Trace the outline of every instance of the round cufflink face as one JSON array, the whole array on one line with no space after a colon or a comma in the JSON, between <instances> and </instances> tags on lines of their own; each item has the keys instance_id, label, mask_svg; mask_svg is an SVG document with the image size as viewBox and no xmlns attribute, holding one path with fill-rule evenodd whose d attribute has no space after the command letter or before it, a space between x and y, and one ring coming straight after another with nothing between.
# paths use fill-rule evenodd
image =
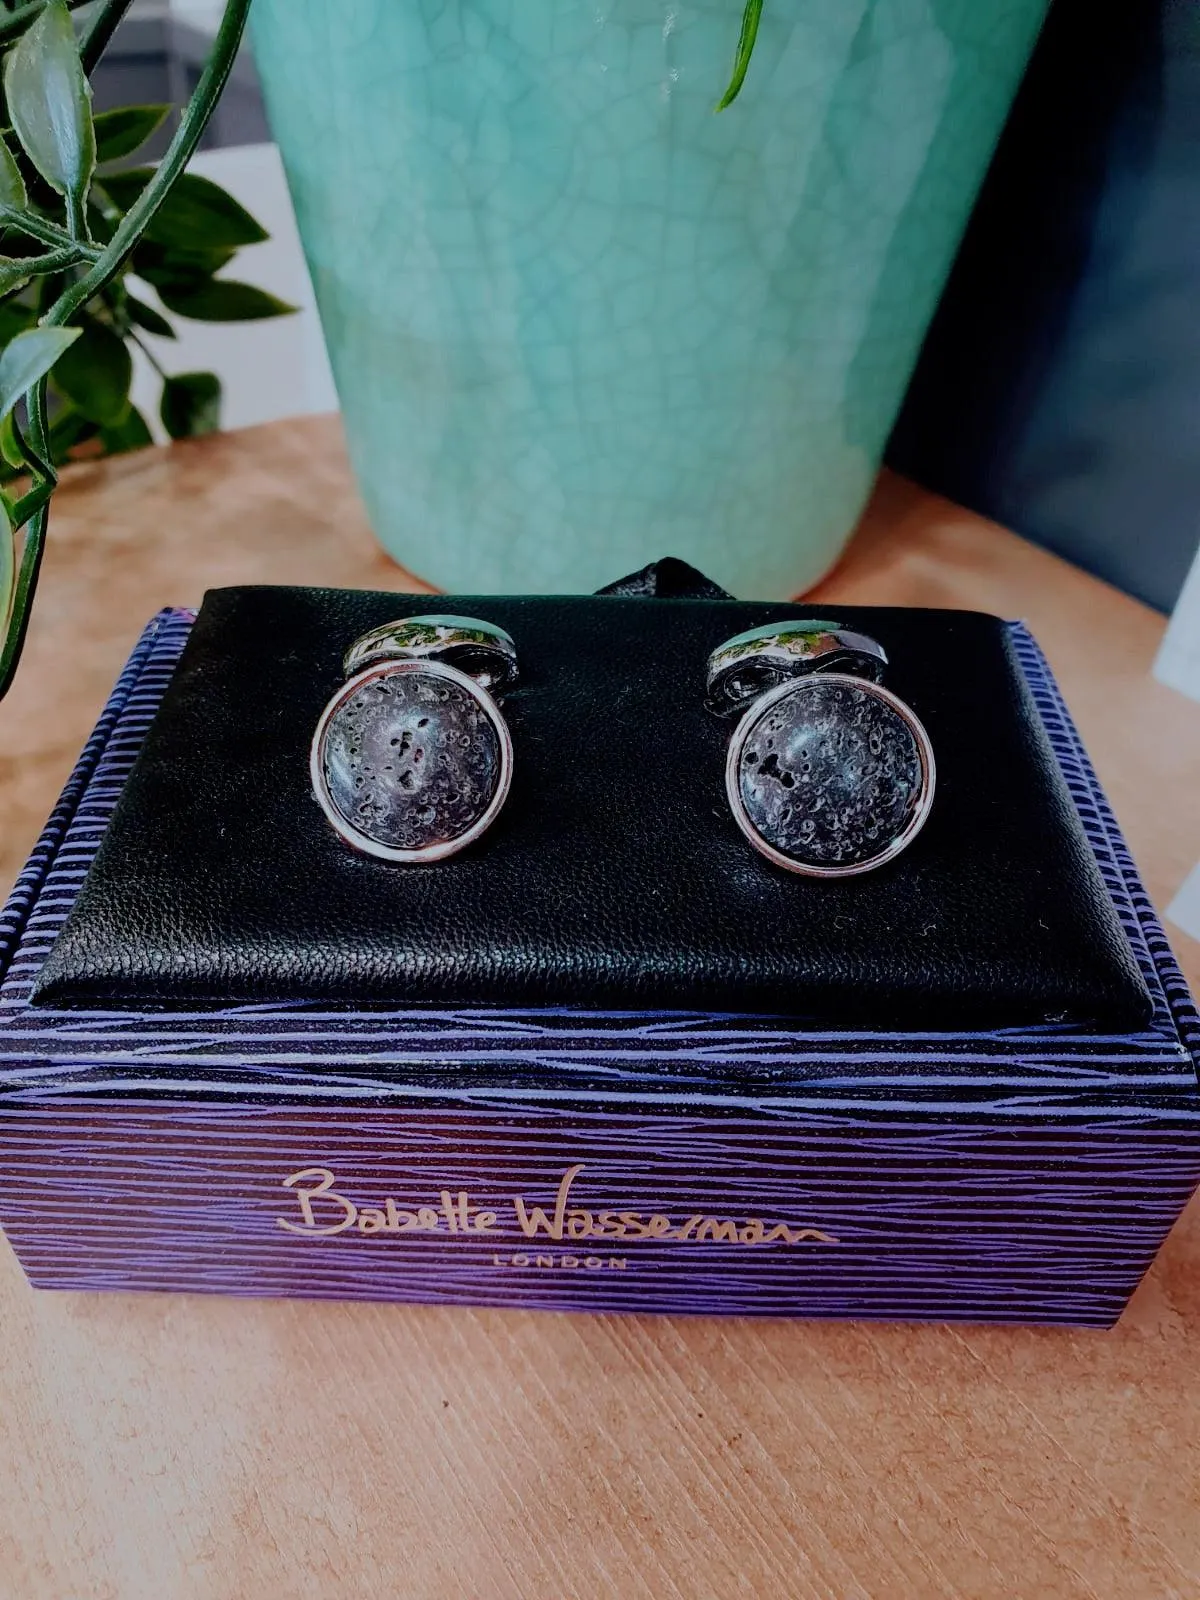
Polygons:
<instances>
[{"instance_id":1,"label":"round cufflink face","mask_svg":"<svg viewBox=\"0 0 1200 1600\"><path fill-rule=\"evenodd\" d=\"M310 771L313 791L328 820L346 843L369 855L396 863L420 863L440 861L469 846L492 824L506 800L512 776L512 741L506 722L488 691L459 668L435 659L392 659L377 662L349 679L326 706L312 742Z\"/></svg>"},{"instance_id":2,"label":"round cufflink face","mask_svg":"<svg viewBox=\"0 0 1200 1600\"><path fill-rule=\"evenodd\" d=\"M903 851L924 825L934 800L935 762L928 734L913 712L894 693L867 679L845 674L820 672L779 684L752 704L730 740L726 766L726 790L733 816L750 843L772 863L796 873L823 878L852 876L880 867Z\"/></svg>"}]
</instances>

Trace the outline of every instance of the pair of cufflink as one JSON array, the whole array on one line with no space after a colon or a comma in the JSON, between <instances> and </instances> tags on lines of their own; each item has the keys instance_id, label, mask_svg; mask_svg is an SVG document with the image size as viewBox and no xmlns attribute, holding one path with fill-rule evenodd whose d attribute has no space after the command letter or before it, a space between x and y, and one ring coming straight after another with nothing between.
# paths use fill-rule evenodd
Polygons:
<instances>
[{"instance_id":1,"label":"pair of cufflink","mask_svg":"<svg viewBox=\"0 0 1200 1600\"><path fill-rule=\"evenodd\" d=\"M847 878L895 860L925 826L934 798L935 760L927 732L912 710L881 683L888 657L878 641L829 620L794 620L753 628L724 642L708 657L705 704L712 714L735 721L725 763L725 788L732 816L752 846L777 867L815 878ZM514 745L499 703L518 680L517 650L511 636L493 623L459 616L427 615L387 623L356 640L343 659L346 680L323 711L311 744L310 771L313 793L337 835L349 846L384 861L417 864L444 860L473 844L494 822L509 795Z\"/></svg>"}]
</instances>

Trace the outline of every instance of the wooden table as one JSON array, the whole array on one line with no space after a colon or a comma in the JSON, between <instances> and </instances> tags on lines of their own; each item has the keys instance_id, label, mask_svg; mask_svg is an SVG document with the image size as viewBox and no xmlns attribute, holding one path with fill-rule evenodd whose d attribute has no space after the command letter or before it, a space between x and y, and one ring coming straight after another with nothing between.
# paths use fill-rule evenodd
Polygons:
<instances>
[{"instance_id":1,"label":"wooden table","mask_svg":"<svg viewBox=\"0 0 1200 1600\"><path fill-rule=\"evenodd\" d=\"M1004 1597L1196 1600L1200 1584L1200 1208L1191 1206L1114 1333L592 1317L150 1296L34 1295L5 1246L0 1253L0 1595L17 1600L291 1600L291 1596L684 1597L751 1595L838 1600ZM404 588L408 580L375 548L349 481L335 421L287 423L73 470L55 505L50 549L25 666L0 715L0 878L15 875L143 620L162 603L194 603L207 585L262 581ZM836 601L973 607L1028 618L1049 653L1156 901L1164 905L1200 854L1200 708L1149 678L1161 617L983 520L886 475L847 559L818 592ZM1200 945L1175 936L1193 985L1200 984Z\"/></svg>"}]
</instances>

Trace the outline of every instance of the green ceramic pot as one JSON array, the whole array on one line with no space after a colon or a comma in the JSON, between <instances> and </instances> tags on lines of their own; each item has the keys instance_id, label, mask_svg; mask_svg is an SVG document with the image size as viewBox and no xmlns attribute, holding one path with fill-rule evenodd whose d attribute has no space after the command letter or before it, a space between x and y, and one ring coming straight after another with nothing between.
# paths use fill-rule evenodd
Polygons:
<instances>
[{"instance_id":1,"label":"green ceramic pot","mask_svg":"<svg viewBox=\"0 0 1200 1600\"><path fill-rule=\"evenodd\" d=\"M283 151L345 416L352 459L379 539L402 564L449 591L586 591L667 552L686 558L741 596L783 596L804 589L835 561L865 498L938 293L1044 11L1046 0L768 0L746 86L732 108L714 115L732 60L743 0L255 0L253 25L270 118Z\"/></svg>"}]
</instances>

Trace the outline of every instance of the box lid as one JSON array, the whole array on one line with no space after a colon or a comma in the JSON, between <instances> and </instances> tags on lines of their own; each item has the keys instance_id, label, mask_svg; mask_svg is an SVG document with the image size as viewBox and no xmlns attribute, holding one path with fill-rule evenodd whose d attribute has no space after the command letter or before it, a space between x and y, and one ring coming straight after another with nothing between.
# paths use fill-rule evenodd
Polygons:
<instances>
[{"instance_id":1,"label":"box lid","mask_svg":"<svg viewBox=\"0 0 1200 1600\"><path fill-rule=\"evenodd\" d=\"M1154 1005L1151 1025L1131 1033L1102 1033L1055 1025L991 1031L810 1029L791 1020L704 1013L606 1013L565 1010L356 1010L301 1003L165 1012L141 1008L66 1010L29 1006L31 988L79 888L192 624L191 612L167 610L148 627L0 919L0 1103L138 1097L264 1104L439 1104L485 1109L499 1117L552 1109L586 1117L633 1106L642 1114L762 1115L818 1121L836 1113L866 1118L944 1115L950 1140L956 1123L984 1118L1052 1124L1099 1117L1140 1122L1164 1114L1200 1120L1194 1061L1200 1026L1184 983L1045 663L1025 628L1013 624L1012 641Z\"/></svg>"},{"instance_id":2,"label":"box lid","mask_svg":"<svg viewBox=\"0 0 1200 1600\"><path fill-rule=\"evenodd\" d=\"M811 1026L991 1027L1066 1021L1127 1030L1149 1020L1151 1002L1024 675L1010 628L997 618L970 611L831 607L829 617L881 641L889 658L886 682L927 726L939 769L932 814L914 843L880 870L832 881L786 873L748 848L724 796L729 724L705 710L704 667L713 648L745 629L811 615L811 608L717 598L455 597L455 607L505 627L519 644L522 680L503 702L515 752L511 794L494 825L468 850L434 866L381 863L346 847L312 800L308 749L324 704L342 685L347 644L379 623L429 608L427 598L362 591L264 587L213 591L207 598L36 993L37 1002L84 1005L304 1001L343 1005L722 1011L804 1017Z\"/></svg>"}]
</instances>

